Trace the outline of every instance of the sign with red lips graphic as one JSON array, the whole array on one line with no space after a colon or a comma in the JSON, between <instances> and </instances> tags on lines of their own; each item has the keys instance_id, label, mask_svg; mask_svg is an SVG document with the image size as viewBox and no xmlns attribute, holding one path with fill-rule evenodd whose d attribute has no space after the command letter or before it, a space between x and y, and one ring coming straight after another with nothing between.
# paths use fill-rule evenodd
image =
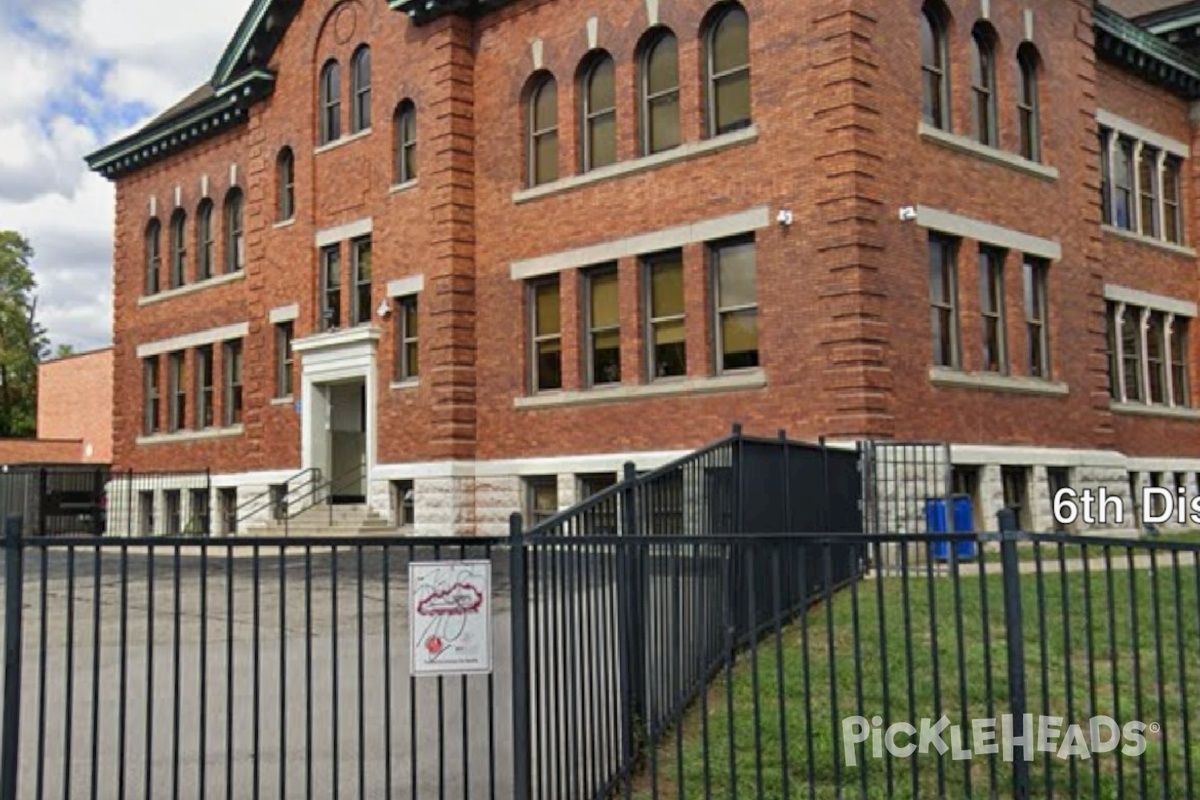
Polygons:
<instances>
[{"instance_id":1,"label":"sign with red lips graphic","mask_svg":"<svg viewBox=\"0 0 1200 800\"><path fill-rule=\"evenodd\" d=\"M435 562L414 562L409 564L409 588L411 673L415 676L484 674L492 672L491 632L492 622L491 563L487 561L439 561Z\"/></svg>"}]
</instances>

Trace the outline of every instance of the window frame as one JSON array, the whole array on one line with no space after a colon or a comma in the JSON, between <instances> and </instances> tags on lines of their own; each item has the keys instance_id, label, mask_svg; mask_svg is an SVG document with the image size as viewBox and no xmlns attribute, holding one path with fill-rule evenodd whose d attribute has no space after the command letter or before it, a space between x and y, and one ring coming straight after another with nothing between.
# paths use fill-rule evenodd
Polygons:
<instances>
[{"instance_id":1,"label":"window frame","mask_svg":"<svg viewBox=\"0 0 1200 800\"><path fill-rule=\"evenodd\" d=\"M295 219L295 159L293 149L289 146L284 146L277 157L277 222L285 222Z\"/></svg>"},{"instance_id":2,"label":"window frame","mask_svg":"<svg viewBox=\"0 0 1200 800\"><path fill-rule=\"evenodd\" d=\"M532 394L552 393L563 390L563 362L562 297L560 276L552 275L530 280L527 284L528 323L529 329L529 389ZM556 294L559 311L559 324L555 333L539 333L538 301L540 292L552 288ZM540 362L540 345L557 342L559 363L557 386L541 386L542 372Z\"/></svg>"},{"instance_id":3,"label":"window frame","mask_svg":"<svg viewBox=\"0 0 1200 800\"><path fill-rule=\"evenodd\" d=\"M1134 181L1136 167L1134 155L1135 141L1118 133L1114 133L1116 140L1110 152L1114 153L1114 161L1110 170L1110 179L1113 189L1112 226L1131 231L1136 230ZM1120 218L1123 205L1125 220ZM1124 184L1121 177L1124 173Z\"/></svg>"},{"instance_id":4,"label":"window frame","mask_svg":"<svg viewBox=\"0 0 1200 800\"><path fill-rule=\"evenodd\" d=\"M295 325L294 320L286 320L275 324L274 329L274 338L275 384L274 395L275 399L286 399L294 396L294 354L292 348L294 337Z\"/></svg>"},{"instance_id":5,"label":"window frame","mask_svg":"<svg viewBox=\"0 0 1200 800\"><path fill-rule=\"evenodd\" d=\"M1159 199L1161 190L1159 165L1160 150L1143 142L1137 155L1137 188L1138 194L1137 229L1140 234L1152 238L1160 238L1162 230L1159 209Z\"/></svg>"},{"instance_id":6,"label":"window frame","mask_svg":"<svg viewBox=\"0 0 1200 800\"><path fill-rule=\"evenodd\" d=\"M646 353L646 375L649 382L684 380L688 375L687 338L686 289L684 282L686 275L684 256L681 250L674 250L643 256L642 261L642 287L643 319ZM654 288L653 281L655 270L667 264L677 265L681 274L681 313L659 317L654 317ZM683 372L679 375L657 375L660 364L655 352L657 345L656 335L657 329L673 323L682 323L684 328L683 347Z\"/></svg>"},{"instance_id":7,"label":"window frame","mask_svg":"<svg viewBox=\"0 0 1200 800\"><path fill-rule=\"evenodd\" d=\"M1006 375L1011 371L1006 334L1007 320L1005 297L1005 264L1007 253L1004 249L982 244L978 248L981 329L982 335L982 371ZM995 349L994 357L989 359L989 353Z\"/></svg>"},{"instance_id":8,"label":"window frame","mask_svg":"<svg viewBox=\"0 0 1200 800\"><path fill-rule=\"evenodd\" d=\"M583 284L581 295L583 311L584 341L584 367L585 385L589 388L620 385L622 381L620 336L621 325L620 314L620 275L619 266L615 263L609 263L588 268L582 272ZM594 288L596 280L612 278L616 281L618 297L616 323L611 325L597 325L595 321ZM596 376L596 342L599 335L617 333L617 373L614 380L597 381Z\"/></svg>"},{"instance_id":9,"label":"window frame","mask_svg":"<svg viewBox=\"0 0 1200 800\"><path fill-rule=\"evenodd\" d=\"M557 515L558 511L558 483L557 476L541 476L528 476L523 479L524 486L523 499L525 525L527 529L532 528ZM538 510L537 505L539 489L551 492L554 498L553 509Z\"/></svg>"},{"instance_id":10,"label":"window frame","mask_svg":"<svg viewBox=\"0 0 1200 800\"><path fill-rule=\"evenodd\" d=\"M617 97L616 66L613 58L607 51L597 51L589 56L580 79L580 144L581 172L587 172L616 163L617 159ZM601 163L597 163L595 152L596 128L598 124L608 119L612 120L611 137L611 160ZM594 89L598 74L605 66L611 71L612 101L610 105L599 109L594 107Z\"/></svg>"},{"instance_id":11,"label":"window frame","mask_svg":"<svg viewBox=\"0 0 1200 800\"><path fill-rule=\"evenodd\" d=\"M1123 397L1124 402L1147 403L1145 381L1145 365L1141 329L1143 308L1134 305L1124 304L1120 327L1122 337L1120 344L1122 375L1124 392ZM1127 348L1124 337L1129 330L1133 331L1133 348ZM1133 369L1134 385L1130 387L1130 369L1131 365ZM1132 316L1132 324L1127 324L1127 316Z\"/></svg>"},{"instance_id":12,"label":"window frame","mask_svg":"<svg viewBox=\"0 0 1200 800\"><path fill-rule=\"evenodd\" d=\"M1027 367L1029 376L1049 380L1052 376L1052 363L1050 349L1049 322L1049 301L1048 297L1050 262L1046 259L1025 254L1022 261L1023 294L1025 301L1025 319L1027 342Z\"/></svg>"},{"instance_id":13,"label":"window frame","mask_svg":"<svg viewBox=\"0 0 1200 800\"><path fill-rule=\"evenodd\" d=\"M244 349L242 339L231 339L223 342L222 355L224 379L223 384L223 421L225 427L232 427L242 423L244 409L243 402L244 397L243 393Z\"/></svg>"},{"instance_id":14,"label":"window frame","mask_svg":"<svg viewBox=\"0 0 1200 800\"><path fill-rule=\"evenodd\" d=\"M1151 405L1170 405L1170 396L1168 382L1171 365L1167 354L1167 313L1151 309L1147 311L1146 324L1144 367L1148 390L1146 402Z\"/></svg>"},{"instance_id":15,"label":"window frame","mask_svg":"<svg viewBox=\"0 0 1200 800\"><path fill-rule=\"evenodd\" d=\"M401 384L419 379L419 301L417 292L392 298L395 311L396 347L395 380ZM413 347L413 355L409 353L409 347ZM412 322L411 333L409 323Z\"/></svg>"},{"instance_id":16,"label":"window frame","mask_svg":"<svg viewBox=\"0 0 1200 800\"><path fill-rule=\"evenodd\" d=\"M1171 320L1170 343L1171 404L1176 407L1191 408L1190 396L1188 331L1190 318L1175 314Z\"/></svg>"},{"instance_id":17,"label":"window frame","mask_svg":"<svg viewBox=\"0 0 1200 800\"><path fill-rule=\"evenodd\" d=\"M341 242L322 247L319 252L319 264L320 298L318 327L321 332L335 330L341 327L341 293Z\"/></svg>"},{"instance_id":18,"label":"window frame","mask_svg":"<svg viewBox=\"0 0 1200 800\"><path fill-rule=\"evenodd\" d=\"M187 420L187 398L185 381L186 369L186 351L178 350L167 354L168 433L176 433L183 430L186 426Z\"/></svg>"},{"instance_id":19,"label":"window frame","mask_svg":"<svg viewBox=\"0 0 1200 800\"><path fill-rule=\"evenodd\" d=\"M923 43L921 48L922 98L922 117L928 125L948 132L953 129L950 99L950 65L947 26L944 11L927 1L921 10L921 25L928 28L934 59L926 60Z\"/></svg>"},{"instance_id":20,"label":"window frame","mask_svg":"<svg viewBox=\"0 0 1200 800\"><path fill-rule=\"evenodd\" d=\"M395 157L394 172L394 184L399 185L415 180L418 176L417 157L417 124L416 107L411 99L405 99L399 103L393 116ZM411 132L411 138L407 135Z\"/></svg>"},{"instance_id":21,"label":"window frame","mask_svg":"<svg viewBox=\"0 0 1200 800\"><path fill-rule=\"evenodd\" d=\"M341 139L341 132L340 63L335 59L329 59L322 67L319 80L319 145L329 144Z\"/></svg>"},{"instance_id":22,"label":"window frame","mask_svg":"<svg viewBox=\"0 0 1200 800\"><path fill-rule=\"evenodd\" d=\"M559 179L559 171L558 161L561 154L559 145L558 96L557 81L553 74L543 71L534 76L528 96L526 113L528 182L531 188L551 183ZM543 95L548 90L553 92L553 104L552 125L540 129L537 125L539 103ZM542 175L540 171L539 147L544 142L549 142L548 147L552 147L554 156L552 174Z\"/></svg>"},{"instance_id":23,"label":"window frame","mask_svg":"<svg viewBox=\"0 0 1200 800\"><path fill-rule=\"evenodd\" d=\"M225 274L232 274L242 271L245 266L244 196L240 188L235 186L227 192L224 205L225 239Z\"/></svg>"},{"instance_id":24,"label":"window frame","mask_svg":"<svg viewBox=\"0 0 1200 800\"><path fill-rule=\"evenodd\" d=\"M750 235L709 243L708 254L713 315L713 346L715 372L720 375L750 371L761 369L761 351L758 346L759 342L757 287L757 244L754 236ZM739 248L750 246L754 263L755 297L753 303L745 304L724 305L721 297L720 286L721 256L723 251L733 248ZM730 367L725 364L724 333L723 318L730 315L743 315L749 311L753 311L756 346L753 365L742 367Z\"/></svg>"},{"instance_id":25,"label":"window frame","mask_svg":"<svg viewBox=\"0 0 1200 800\"><path fill-rule=\"evenodd\" d=\"M143 380L143 434L147 436L158 434L161 430L161 415L160 411L161 397L161 391L159 369L159 355L153 355L142 358Z\"/></svg>"},{"instance_id":26,"label":"window frame","mask_svg":"<svg viewBox=\"0 0 1200 800\"><path fill-rule=\"evenodd\" d=\"M161 288L161 267L162 257L161 222L155 216L147 224L144 236L144 254L145 260L143 294L148 295L157 294Z\"/></svg>"},{"instance_id":27,"label":"window frame","mask_svg":"<svg viewBox=\"0 0 1200 800\"><path fill-rule=\"evenodd\" d=\"M186 239L186 228L187 216L185 211L181 208L177 208L172 214L169 229L170 265L168 283L170 289L180 288L187 283L186 264L187 244Z\"/></svg>"},{"instance_id":28,"label":"window frame","mask_svg":"<svg viewBox=\"0 0 1200 800\"><path fill-rule=\"evenodd\" d=\"M1030 161L1040 162L1042 157L1040 103L1040 56L1031 43L1025 42L1018 49L1017 61L1018 65L1018 84L1017 105L1020 155Z\"/></svg>"},{"instance_id":29,"label":"window frame","mask_svg":"<svg viewBox=\"0 0 1200 800\"><path fill-rule=\"evenodd\" d=\"M639 123L640 155L648 156L674 149L682 145L681 81L679 71L679 39L671 29L659 26L650 33L643 46L639 61ZM651 63L661 46L669 40L673 42L675 80L673 85L652 92L650 82L652 72ZM655 148L654 143L653 109L661 105L674 108L674 119L676 131L675 142Z\"/></svg>"},{"instance_id":30,"label":"window frame","mask_svg":"<svg viewBox=\"0 0 1200 800\"><path fill-rule=\"evenodd\" d=\"M215 385L215 354L214 347L210 344L198 347L195 354L194 365L196 392L194 426L198 431L215 427L214 399Z\"/></svg>"},{"instance_id":31,"label":"window frame","mask_svg":"<svg viewBox=\"0 0 1200 800\"><path fill-rule=\"evenodd\" d=\"M998 125L998 104L996 52L996 37L989 27L979 23L972 32L972 70L971 74L972 110L975 139L982 145L995 148L999 146Z\"/></svg>"},{"instance_id":32,"label":"window frame","mask_svg":"<svg viewBox=\"0 0 1200 800\"><path fill-rule=\"evenodd\" d=\"M1182 163L1179 157L1172 154L1166 154L1161 172L1163 211L1163 219L1161 229L1165 240L1173 244L1184 245L1186 237L1183 210L1183 200L1181 188Z\"/></svg>"},{"instance_id":33,"label":"window frame","mask_svg":"<svg viewBox=\"0 0 1200 800\"><path fill-rule=\"evenodd\" d=\"M373 269L371 236L367 235L350 240L351 268L351 279L353 290L351 297L352 304L350 320L352 326L370 324L373 312Z\"/></svg>"},{"instance_id":34,"label":"window frame","mask_svg":"<svg viewBox=\"0 0 1200 800\"><path fill-rule=\"evenodd\" d=\"M213 216L215 206L211 199L206 197L200 202L197 212L196 232L197 242L196 271L196 281L203 281L212 278L216 249L216 239L214 235Z\"/></svg>"},{"instance_id":35,"label":"window frame","mask_svg":"<svg viewBox=\"0 0 1200 800\"><path fill-rule=\"evenodd\" d=\"M960 305L958 299L958 260L960 240L934 231L929 234L929 250L927 271L930 293L931 324L934 347L933 366L956 370L962 368L960 320ZM940 254L941 287L949 295L940 302L934 298L934 252ZM943 323L947 325L946 333L951 337L948 346L948 358L937 359L937 344L940 338ZM942 321L941 315L948 315L947 323ZM943 348L943 356L947 355L947 350ZM932 324L936 320L938 325Z\"/></svg>"},{"instance_id":36,"label":"window frame","mask_svg":"<svg viewBox=\"0 0 1200 800\"><path fill-rule=\"evenodd\" d=\"M355 51L351 59L351 121L350 134L353 135L371 130L371 60L370 47L363 43Z\"/></svg>"},{"instance_id":37,"label":"window frame","mask_svg":"<svg viewBox=\"0 0 1200 800\"><path fill-rule=\"evenodd\" d=\"M749 36L750 26L749 14L739 3L729 3L716 11L708 24L704 39L705 55L705 122L707 134L710 138L744 129L753 124L751 61ZM745 63L720 72L716 70L717 38L725 24L738 14L745 20L746 40L746 59ZM724 126L719 125L718 85L735 78L746 75L746 99L747 113L746 118L729 123Z\"/></svg>"}]
</instances>

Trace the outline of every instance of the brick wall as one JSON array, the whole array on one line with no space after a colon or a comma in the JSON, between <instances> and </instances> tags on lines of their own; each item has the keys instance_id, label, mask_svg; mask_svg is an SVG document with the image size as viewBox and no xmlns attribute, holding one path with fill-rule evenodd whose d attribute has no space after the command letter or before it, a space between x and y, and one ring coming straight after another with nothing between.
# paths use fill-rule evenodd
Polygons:
<instances>
[{"instance_id":1,"label":"brick wall","mask_svg":"<svg viewBox=\"0 0 1200 800\"><path fill-rule=\"evenodd\" d=\"M82 461L89 463L110 463L113 450L113 352L111 348L99 350L44 362L38 366L38 384L37 434L40 440L70 440L70 442L47 442L42 445L9 443L22 452L0 457L0 460ZM23 451L31 446L51 451L52 456Z\"/></svg>"}]
</instances>

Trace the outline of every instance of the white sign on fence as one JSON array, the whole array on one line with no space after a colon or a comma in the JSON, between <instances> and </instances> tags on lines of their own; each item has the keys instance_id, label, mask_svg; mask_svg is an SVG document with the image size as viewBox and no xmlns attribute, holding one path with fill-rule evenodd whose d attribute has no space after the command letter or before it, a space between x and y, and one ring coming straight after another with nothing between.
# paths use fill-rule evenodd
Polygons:
<instances>
[{"instance_id":1,"label":"white sign on fence","mask_svg":"<svg viewBox=\"0 0 1200 800\"><path fill-rule=\"evenodd\" d=\"M467 674L486 674L492 671L491 631L492 627L491 568L490 561L410 562L409 577L411 673L416 676Z\"/></svg>"}]
</instances>

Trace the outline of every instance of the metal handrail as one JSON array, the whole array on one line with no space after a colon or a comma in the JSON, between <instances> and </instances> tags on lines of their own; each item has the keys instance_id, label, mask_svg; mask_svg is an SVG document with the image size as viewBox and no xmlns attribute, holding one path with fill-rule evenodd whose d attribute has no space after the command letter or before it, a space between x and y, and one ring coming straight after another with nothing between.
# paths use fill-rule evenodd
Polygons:
<instances>
[{"instance_id":1,"label":"metal handrail","mask_svg":"<svg viewBox=\"0 0 1200 800\"><path fill-rule=\"evenodd\" d=\"M315 467L311 467L302 470L289 477L282 483L284 487L283 506L285 515L292 501L291 497L293 493L302 489L307 485L319 484L321 480L321 470ZM272 497L272 488L256 495L238 506L236 510L235 525L240 523L265 510L270 509L274 501ZM309 478L295 489L290 488L292 483L300 478Z\"/></svg>"},{"instance_id":2,"label":"metal handrail","mask_svg":"<svg viewBox=\"0 0 1200 800\"><path fill-rule=\"evenodd\" d=\"M365 467L361 464L357 464L352 468L324 482L313 485L307 493L288 503L283 516L285 527L285 536L289 531L289 524L291 519L323 502L330 506L329 518L332 525L332 498L335 491L342 486L349 484L349 479L365 473Z\"/></svg>"}]
</instances>

